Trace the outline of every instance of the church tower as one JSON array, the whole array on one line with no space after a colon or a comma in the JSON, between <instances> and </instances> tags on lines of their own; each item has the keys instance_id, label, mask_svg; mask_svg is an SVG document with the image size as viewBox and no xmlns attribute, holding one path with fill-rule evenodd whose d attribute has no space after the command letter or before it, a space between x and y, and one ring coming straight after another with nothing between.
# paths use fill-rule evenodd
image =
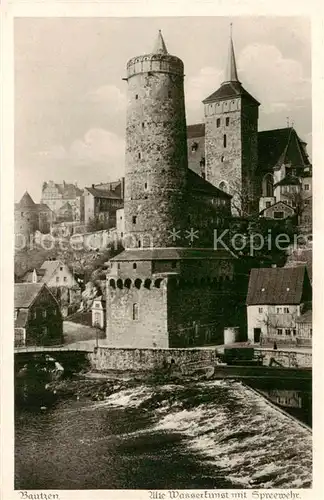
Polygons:
<instances>
[{"instance_id":1,"label":"church tower","mask_svg":"<svg viewBox=\"0 0 324 500\"><path fill-rule=\"evenodd\" d=\"M183 201L187 180L186 124L183 81L184 77L183 62L177 57L169 54L160 30L152 53L132 58L127 65L128 100L126 132L125 199L125 229L129 239L129 246L136 247L166 247L174 245L169 233L175 228L179 229L183 226L184 210Z\"/></svg>"},{"instance_id":2,"label":"church tower","mask_svg":"<svg viewBox=\"0 0 324 500\"><path fill-rule=\"evenodd\" d=\"M258 158L258 112L259 102L245 90L238 78L234 47L231 32L229 43L229 49L225 81L221 84L220 88L204 100L206 172L206 178L210 183L232 195L232 210L235 215L246 215L251 213L255 210L257 203L258 190L255 176Z\"/></svg>"}]
</instances>

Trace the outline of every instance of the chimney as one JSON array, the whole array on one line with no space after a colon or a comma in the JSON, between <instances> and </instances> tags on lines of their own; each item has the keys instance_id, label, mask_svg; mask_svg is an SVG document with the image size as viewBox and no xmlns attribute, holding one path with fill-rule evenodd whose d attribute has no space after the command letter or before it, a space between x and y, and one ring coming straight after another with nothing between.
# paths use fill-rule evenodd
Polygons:
<instances>
[{"instance_id":1,"label":"chimney","mask_svg":"<svg viewBox=\"0 0 324 500\"><path fill-rule=\"evenodd\" d=\"M92 184L92 188L95 188L95 186L96 185Z\"/></svg>"}]
</instances>

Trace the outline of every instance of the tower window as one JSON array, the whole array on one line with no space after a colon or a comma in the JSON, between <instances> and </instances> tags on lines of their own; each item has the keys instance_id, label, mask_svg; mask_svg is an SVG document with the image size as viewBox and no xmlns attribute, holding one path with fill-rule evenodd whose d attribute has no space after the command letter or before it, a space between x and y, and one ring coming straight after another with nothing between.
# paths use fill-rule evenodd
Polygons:
<instances>
[{"instance_id":1,"label":"tower window","mask_svg":"<svg viewBox=\"0 0 324 500\"><path fill-rule=\"evenodd\" d=\"M136 303L133 304L132 312L132 316L133 320L138 320L138 304Z\"/></svg>"},{"instance_id":2,"label":"tower window","mask_svg":"<svg viewBox=\"0 0 324 500\"><path fill-rule=\"evenodd\" d=\"M145 126L145 123L143 121L141 125L142 127L143 130Z\"/></svg>"},{"instance_id":3,"label":"tower window","mask_svg":"<svg viewBox=\"0 0 324 500\"><path fill-rule=\"evenodd\" d=\"M139 240L138 242L138 246L140 249L141 245L141 240Z\"/></svg>"},{"instance_id":4,"label":"tower window","mask_svg":"<svg viewBox=\"0 0 324 500\"><path fill-rule=\"evenodd\" d=\"M198 147L198 143L197 142L193 142L191 147L191 151L193 152L197 151Z\"/></svg>"},{"instance_id":5,"label":"tower window","mask_svg":"<svg viewBox=\"0 0 324 500\"><path fill-rule=\"evenodd\" d=\"M227 139L226 134L224 134L223 139L223 145L225 149L227 146Z\"/></svg>"},{"instance_id":6,"label":"tower window","mask_svg":"<svg viewBox=\"0 0 324 500\"><path fill-rule=\"evenodd\" d=\"M137 218L138 217L134 216L132 218L132 223L135 224L136 224L137 220Z\"/></svg>"},{"instance_id":7,"label":"tower window","mask_svg":"<svg viewBox=\"0 0 324 500\"><path fill-rule=\"evenodd\" d=\"M168 91L168 96L170 99L172 95L171 91Z\"/></svg>"},{"instance_id":8,"label":"tower window","mask_svg":"<svg viewBox=\"0 0 324 500\"><path fill-rule=\"evenodd\" d=\"M145 182L144 187L145 191L146 190L148 186L147 183L148 182Z\"/></svg>"},{"instance_id":9,"label":"tower window","mask_svg":"<svg viewBox=\"0 0 324 500\"><path fill-rule=\"evenodd\" d=\"M138 98L138 94L136 94L135 97L136 101Z\"/></svg>"},{"instance_id":10,"label":"tower window","mask_svg":"<svg viewBox=\"0 0 324 500\"><path fill-rule=\"evenodd\" d=\"M219 117L216 121L216 125L218 129L220 126L221 121Z\"/></svg>"},{"instance_id":11,"label":"tower window","mask_svg":"<svg viewBox=\"0 0 324 500\"><path fill-rule=\"evenodd\" d=\"M137 269L137 264L135 263L133 263L133 269Z\"/></svg>"},{"instance_id":12,"label":"tower window","mask_svg":"<svg viewBox=\"0 0 324 500\"><path fill-rule=\"evenodd\" d=\"M221 162L225 162L224 161L225 158L223 154L221 157Z\"/></svg>"},{"instance_id":13,"label":"tower window","mask_svg":"<svg viewBox=\"0 0 324 500\"><path fill-rule=\"evenodd\" d=\"M226 119L226 126L229 126L230 120L230 119L228 116Z\"/></svg>"},{"instance_id":14,"label":"tower window","mask_svg":"<svg viewBox=\"0 0 324 500\"><path fill-rule=\"evenodd\" d=\"M138 155L138 159L141 159L141 153L139 151Z\"/></svg>"}]
</instances>

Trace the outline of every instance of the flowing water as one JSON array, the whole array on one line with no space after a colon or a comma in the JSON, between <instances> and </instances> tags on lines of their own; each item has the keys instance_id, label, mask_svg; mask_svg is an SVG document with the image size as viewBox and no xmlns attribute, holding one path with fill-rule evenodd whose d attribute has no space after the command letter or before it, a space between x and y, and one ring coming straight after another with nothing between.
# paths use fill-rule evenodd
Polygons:
<instances>
[{"instance_id":1,"label":"flowing water","mask_svg":"<svg viewBox=\"0 0 324 500\"><path fill-rule=\"evenodd\" d=\"M47 410L16 408L15 467L15 489L129 489L260 488L306 488L311 486L312 454L311 432L296 420L284 414L251 389L238 382L226 381L210 381L180 385L142 386L117 392L101 402L68 400L58 402Z\"/></svg>"}]
</instances>

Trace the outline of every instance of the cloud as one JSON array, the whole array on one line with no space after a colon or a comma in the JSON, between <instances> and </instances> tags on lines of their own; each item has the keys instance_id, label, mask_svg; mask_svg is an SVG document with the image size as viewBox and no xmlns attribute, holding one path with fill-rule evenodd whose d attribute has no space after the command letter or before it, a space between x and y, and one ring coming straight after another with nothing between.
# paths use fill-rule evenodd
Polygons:
<instances>
[{"instance_id":1,"label":"cloud","mask_svg":"<svg viewBox=\"0 0 324 500\"><path fill-rule=\"evenodd\" d=\"M69 169L77 166L85 168L89 168L89 171L99 166L105 168L105 174L109 173L109 178L114 178L123 175L124 165L125 143L124 139L116 134L110 131L98 128L91 128L86 133L83 138L79 138L73 141L69 147L65 148L61 145L54 146L48 150L38 153L39 159L43 162L63 162Z\"/></svg>"},{"instance_id":2,"label":"cloud","mask_svg":"<svg viewBox=\"0 0 324 500\"><path fill-rule=\"evenodd\" d=\"M185 84L185 92L186 108L188 123L201 120L203 115L203 107L202 100L206 98L214 91L218 88L223 78L223 71L213 67L204 67L200 69L199 74L189 77Z\"/></svg>"},{"instance_id":3,"label":"cloud","mask_svg":"<svg viewBox=\"0 0 324 500\"><path fill-rule=\"evenodd\" d=\"M304 105L311 97L311 80L304 76L303 67L297 60L285 58L277 47L273 45L261 44L253 44L245 47L239 55L238 62L239 77L243 84L261 103L263 113L275 113Z\"/></svg>"},{"instance_id":4,"label":"cloud","mask_svg":"<svg viewBox=\"0 0 324 500\"><path fill-rule=\"evenodd\" d=\"M116 112L125 111L127 103L126 97L124 93L117 87L113 85L105 85L99 87L96 89L87 93L85 97L89 101L96 104L105 105L109 107L111 105Z\"/></svg>"}]
</instances>

